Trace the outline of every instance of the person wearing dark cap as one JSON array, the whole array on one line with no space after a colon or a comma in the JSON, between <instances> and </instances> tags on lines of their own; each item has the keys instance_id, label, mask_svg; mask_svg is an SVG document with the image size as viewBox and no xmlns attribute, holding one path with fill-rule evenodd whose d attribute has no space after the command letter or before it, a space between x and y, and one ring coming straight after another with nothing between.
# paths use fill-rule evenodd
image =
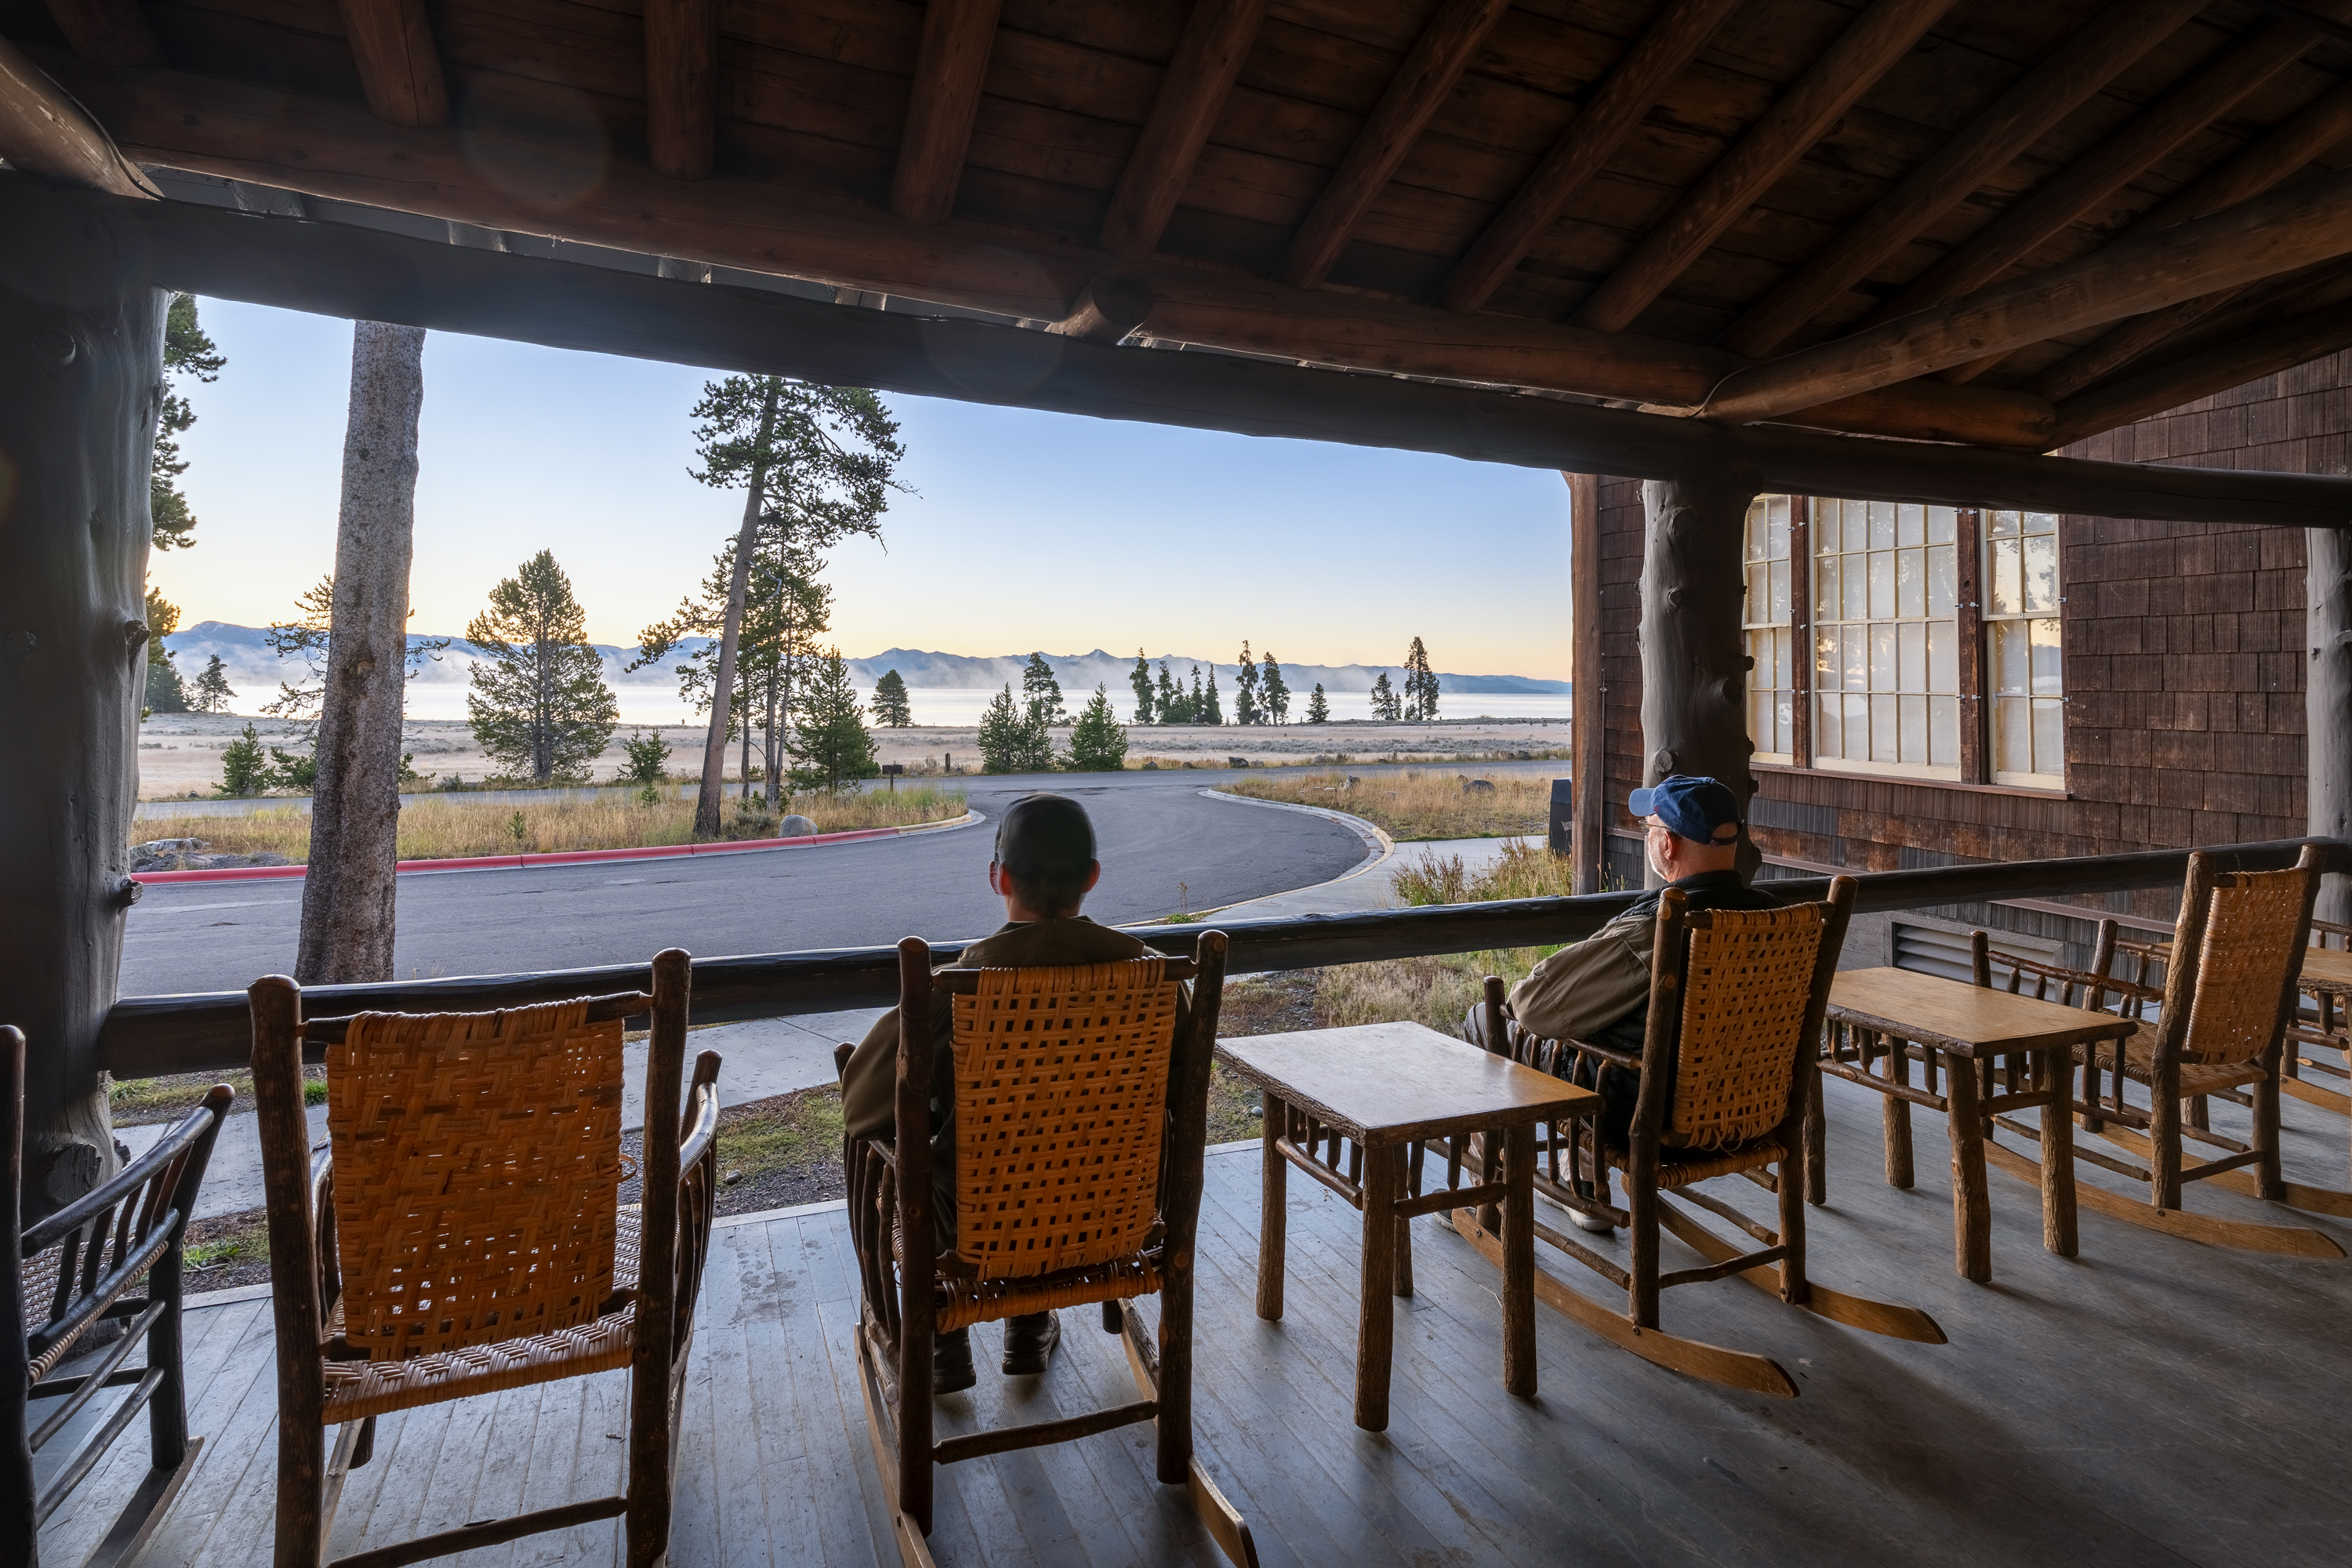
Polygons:
<instances>
[{"instance_id":1,"label":"person wearing dark cap","mask_svg":"<svg viewBox=\"0 0 2352 1568\"><path fill-rule=\"evenodd\" d=\"M961 968L1019 968L1117 962L1148 955L1146 944L1124 931L1097 925L1078 911L1101 874L1093 829L1082 805L1067 796L1040 792L1017 800L1000 821L988 877L991 889L1003 898L1007 921L992 935L967 947L952 965ZM882 1016L840 1065L845 1125L849 1136L893 1139L899 1018L895 1007ZM940 1005L933 1010L931 1123L935 1236L942 1252L954 1247L956 1230L952 1009ZM1051 1310L1006 1319L1002 1371L1007 1375L1043 1373L1060 1335L1056 1318ZM967 1328L939 1335L934 1345L933 1388L940 1395L968 1388L976 1381Z\"/></svg>"},{"instance_id":2,"label":"person wearing dark cap","mask_svg":"<svg viewBox=\"0 0 2352 1568\"><path fill-rule=\"evenodd\" d=\"M1643 1047L1659 897L1653 889L1592 935L1546 958L1508 994L1507 1012L1524 1030L1540 1038L1586 1040L1639 1055ZM1629 810L1646 826L1646 863L1668 885L1683 892L1691 910L1773 909L1780 900L1748 885L1736 866L1742 825L1737 799L1728 786L1711 777L1678 774L1631 794ZM1624 1147L1639 1090L1639 1072L1608 1064L1595 1071L1591 1058L1576 1057L1570 1073L1576 1081L1596 1089L1602 1100L1599 1120L1604 1140ZM1608 1230L1607 1223L1578 1212L1570 1217L1586 1229Z\"/></svg>"}]
</instances>

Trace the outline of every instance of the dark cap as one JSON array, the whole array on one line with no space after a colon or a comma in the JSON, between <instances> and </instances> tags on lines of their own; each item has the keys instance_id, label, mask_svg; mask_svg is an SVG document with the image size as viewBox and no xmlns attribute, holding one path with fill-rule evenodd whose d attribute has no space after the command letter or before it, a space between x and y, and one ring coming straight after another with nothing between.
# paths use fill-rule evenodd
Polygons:
<instances>
[{"instance_id":1,"label":"dark cap","mask_svg":"<svg viewBox=\"0 0 2352 1568\"><path fill-rule=\"evenodd\" d=\"M1000 865L1020 881L1051 887L1065 887L1084 882L1096 855L1096 838L1084 806L1071 797L1045 791L1023 796L1006 811L997 829L994 856Z\"/></svg>"},{"instance_id":2,"label":"dark cap","mask_svg":"<svg viewBox=\"0 0 2352 1568\"><path fill-rule=\"evenodd\" d=\"M1653 787L1633 790L1629 798L1629 810L1637 818L1655 817L1678 837L1703 844L1727 844L1737 839L1740 818L1737 799L1728 787L1712 777L1678 774L1667 777Z\"/></svg>"}]
</instances>

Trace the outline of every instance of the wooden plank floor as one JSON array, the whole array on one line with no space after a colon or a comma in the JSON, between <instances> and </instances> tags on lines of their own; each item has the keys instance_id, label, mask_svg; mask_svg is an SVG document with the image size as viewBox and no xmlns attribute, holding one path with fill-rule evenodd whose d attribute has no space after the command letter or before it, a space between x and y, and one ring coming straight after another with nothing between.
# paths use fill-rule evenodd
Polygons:
<instances>
[{"instance_id":1,"label":"wooden plank floor","mask_svg":"<svg viewBox=\"0 0 2352 1568\"><path fill-rule=\"evenodd\" d=\"M1732 1281L1668 1293L1669 1330L1778 1357L1803 1390L1793 1402L1728 1394L1638 1362L1539 1308L1540 1395L1520 1402L1500 1391L1499 1312L1489 1269L1433 1219L1415 1223L1418 1295L1399 1306L1392 1427L1372 1436L1351 1426L1356 1216L1310 1182L1292 1182L1289 1317L1269 1325L1252 1313L1259 1179L1255 1147L1213 1154L1201 1257L1200 1448L1272 1564L1392 1568L1438 1563L2340 1563L2352 1559L2352 1492L2339 1474L2352 1438L2352 1264L2276 1259L2180 1242L2085 1213L2079 1260L2043 1254L2032 1189L1995 1173L1994 1284L1972 1287L1954 1275L1943 1121L1917 1114L1917 1187L1882 1184L1877 1099L1831 1084L1830 1207L1813 1213L1814 1277L1839 1288L1926 1307L1952 1336L1946 1347L1901 1343L1833 1326ZM835 1209L724 1224L712 1257L681 1446L673 1561L681 1567L894 1564L849 1350L856 1304L844 1218ZM373 1464L356 1473L334 1535L337 1553L618 1486L625 1389L615 1373L385 1419ZM1220 1559L1178 1497L1151 1481L1149 1427L942 1470L935 1551L942 1565L1216 1563ZM143 1561L153 1568L257 1563L268 1551L275 1458L268 1302L243 1300L193 1312L188 1349L203 1464ZM1088 1309L1066 1314L1064 1350L1046 1378L1013 1384L993 1373L998 1329L979 1331L980 1387L940 1402L942 1433L1132 1398L1125 1361ZM75 1563L144 1465L135 1436L49 1528L44 1559ZM2345 1184L2347 1123L2291 1100L2287 1173L2312 1184ZM470 1554L483 1567L618 1562L614 1523ZM2226 1192L2195 1192L2191 1206L2243 1218L2312 1224L2352 1246L2352 1226L2273 1209ZM1725 1194L1763 1218L1769 1196L1735 1182Z\"/></svg>"}]
</instances>

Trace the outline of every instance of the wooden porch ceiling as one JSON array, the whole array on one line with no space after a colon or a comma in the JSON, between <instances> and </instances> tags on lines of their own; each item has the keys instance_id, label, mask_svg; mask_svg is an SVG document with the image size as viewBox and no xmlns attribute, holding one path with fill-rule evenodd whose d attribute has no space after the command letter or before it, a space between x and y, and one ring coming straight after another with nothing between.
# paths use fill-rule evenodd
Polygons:
<instances>
[{"instance_id":1,"label":"wooden porch ceiling","mask_svg":"<svg viewBox=\"0 0 2352 1568\"><path fill-rule=\"evenodd\" d=\"M1558 392L1672 413L2039 451L2352 344L2352 0L1196 0L1191 7L1062 0L0 0L0 29L88 105L134 160L424 215L1055 321L1107 270L1131 268L1151 287L1143 336L1339 366Z\"/></svg>"}]
</instances>

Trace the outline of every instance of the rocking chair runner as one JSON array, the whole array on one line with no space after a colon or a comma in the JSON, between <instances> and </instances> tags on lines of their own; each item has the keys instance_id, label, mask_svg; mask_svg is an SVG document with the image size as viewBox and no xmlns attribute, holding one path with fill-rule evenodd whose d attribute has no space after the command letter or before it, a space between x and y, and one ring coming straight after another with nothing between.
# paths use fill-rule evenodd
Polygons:
<instances>
[{"instance_id":1,"label":"rocking chair runner","mask_svg":"<svg viewBox=\"0 0 2352 1568\"><path fill-rule=\"evenodd\" d=\"M896 1127L920 1130L931 1125L934 996L950 996L953 1006L956 1227L952 1247L938 1249L929 1136L845 1140L849 1216L864 1299L858 1343L861 1381L877 1465L892 1497L895 1534L908 1568L928 1568L936 1465L1076 1438L1144 1420L1158 1421L1158 1479L1189 1488L1193 1505L1228 1558L1249 1568L1257 1562L1249 1531L1193 1457L1192 1432L1193 1247L1202 1193L1206 1100L1227 939L1203 931L1192 960L1148 957L1111 963L1022 969L931 969L929 946L914 937L901 942ZM931 1369L934 1335L975 1323L1085 1303L1101 1303L1105 1331L1121 1333L1141 1399L1084 1415L933 1440ZM1161 1300L1156 1345L1131 1302L1155 1292ZM1177 1029L1178 981L1197 981L1186 1026Z\"/></svg>"},{"instance_id":2,"label":"rocking chair runner","mask_svg":"<svg viewBox=\"0 0 2352 1568\"><path fill-rule=\"evenodd\" d=\"M717 1053L701 1052L679 1116L691 959L675 949L654 959L652 990L475 1014L381 1014L305 1021L299 985L273 975L251 986L256 1085L268 1194L280 1395L276 1558L278 1568L318 1568L348 1471L369 1461L378 1415L622 1367L631 1372L626 1492L471 1524L339 1560L383 1568L625 1515L630 1568L650 1568L667 1556L677 1413L716 1200ZM623 1022L651 1012L640 1206L620 1207ZM305 1121L301 1065L305 1047L327 1047L329 1148L313 1155ZM341 1427L331 1458L322 1454L329 1426Z\"/></svg>"},{"instance_id":3,"label":"rocking chair runner","mask_svg":"<svg viewBox=\"0 0 2352 1568\"><path fill-rule=\"evenodd\" d=\"M1832 1321L1919 1342L1946 1343L1942 1331L1925 1312L1828 1290L1806 1276L1802 1124L1810 1078L1806 1046L1818 1036L1857 885L1839 877L1826 902L1761 910L1687 910L1682 893L1670 888L1661 896L1644 1046L1639 1056L1582 1040L1539 1040L1502 1016L1500 981L1489 979L1482 1043L1545 1070L1559 1072L1571 1056L1641 1072L1639 1095L1625 1144L1609 1143L1594 1125L1587 1143L1562 1122L1538 1142L1536 1188L1559 1205L1628 1227L1629 1268L1551 1226L1538 1224L1536 1235L1628 1293L1622 1319L1538 1269L1538 1296L1641 1357L1727 1385L1791 1397L1799 1391L1785 1371L1769 1359L1659 1332L1661 1292L1668 1288L1738 1276ZM1696 1186L1712 1178L1738 1174L1757 1181L1778 1194L1780 1228L1769 1231ZM1658 1232L1663 1226L1707 1260L1702 1268L1661 1271ZM1707 1228L1668 1193L1735 1225L1764 1245L1745 1252ZM1489 1221L1462 1210L1454 1226L1493 1260L1500 1257ZM1622 1211L1607 1202L1609 1171L1622 1173L1629 1197ZM1590 1173L1591 1195L1575 1190L1580 1173Z\"/></svg>"},{"instance_id":4,"label":"rocking chair runner","mask_svg":"<svg viewBox=\"0 0 2352 1568\"><path fill-rule=\"evenodd\" d=\"M2032 978L2038 993L2137 1020L2133 1036L2076 1054L2084 1077L2074 1109L2084 1127L2147 1162L2139 1165L2077 1147L2076 1159L2148 1184L2144 1204L2085 1183L2076 1189L2081 1205L2130 1223L2209 1243L2295 1256L2340 1258L2342 1247L2316 1230L2224 1220L2182 1208L2185 1184L2203 1180L2315 1212L2352 1217L2352 1194L2284 1182L2279 1142L2282 1047L2297 1008L2299 972L2322 869L2321 851L2306 845L2294 868L2279 871L2221 873L2206 853L2191 855L2174 936L2168 944L2128 944L2112 920L2101 922L2090 972L2077 971L1994 950L1986 932L1973 935L1978 984L1989 984L1995 963L2009 968L2012 991ZM2204 1100L2224 1097L2250 1107L2252 1124L2250 1141L2232 1140L2205 1127ZM2011 1173L2039 1182L2039 1163L1989 1142L1987 1156ZM2183 1146L2191 1141L2224 1151L2217 1159L2193 1160ZM2126 1098L2126 1081L2148 1090L2145 1107ZM2165 965L2161 986L2147 983L2150 961ZM2125 957L2136 963L2130 978L2115 972Z\"/></svg>"},{"instance_id":5,"label":"rocking chair runner","mask_svg":"<svg viewBox=\"0 0 2352 1568\"><path fill-rule=\"evenodd\" d=\"M17 1204L21 1180L25 1036L12 1026L0 1028L0 1566L37 1568L40 1527L91 1472L143 1407L148 1415L151 1469L84 1563L84 1568L109 1568L135 1557L194 1467L204 1439L188 1435L182 1349L182 1258L184 1229L233 1094L226 1084L211 1088L199 1107L111 1179L19 1234ZM71 1430L71 1418L105 1389L130 1391L43 1485L36 1486L34 1455ZM113 1341L88 1349L101 1323L119 1330ZM143 1345L143 1364L124 1364Z\"/></svg>"}]
</instances>

